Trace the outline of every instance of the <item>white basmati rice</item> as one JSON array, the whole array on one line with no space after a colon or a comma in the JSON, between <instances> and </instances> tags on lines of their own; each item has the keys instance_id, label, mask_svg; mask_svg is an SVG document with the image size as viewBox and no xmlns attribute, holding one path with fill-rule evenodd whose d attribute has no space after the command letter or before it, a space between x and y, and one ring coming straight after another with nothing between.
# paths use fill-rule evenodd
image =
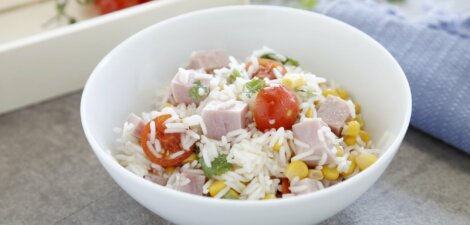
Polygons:
<instances>
[{"instance_id":1,"label":"white basmati rice","mask_svg":"<svg viewBox=\"0 0 470 225\"><path fill-rule=\"evenodd\" d=\"M151 144L155 143L156 131L156 126L154 121L152 120L150 123L150 135L149 133L150 142Z\"/></svg>"},{"instance_id":2,"label":"white basmati rice","mask_svg":"<svg viewBox=\"0 0 470 225\"><path fill-rule=\"evenodd\" d=\"M312 144L312 146L297 139L292 131L281 128L262 132L257 130L252 111L256 96L248 94L245 89L245 85L260 67L258 59L262 55L284 62L287 57L266 47L254 52L248 59L249 64L241 63L233 57L229 57L229 67L214 70L213 74L207 74L202 70L178 69L179 82L192 83L196 80L210 79L208 86L197 90L199 95L205 97L197 104L176 104L167 89L164 94L159 94L161 101L160 107L168 102L174 104L157 110L142 113L142 120L146 123L150 123L149 136L145 147L157 158L167 154L156 136L158 129L153 119L164 114L172 116L163 122L166 127L163 133L179 133L182 149L169 155L170 159L178 158L187 151L195 149L194 145L198 147L201 164L198 159L185 163L173 172L166 171L161 165L150 162L140 145L138 138L134 137L133 132L136 128L136 124L125 122L122 128L113 129L119 136L116 141L116 146L111 152L116 160L127 169L139 176L148 178L156 174L168 179L166 186L179 190L182 186L191 185L191 180L185 176L189 174L199 176L204 175L201 165L202 161L210 169L213 165L213 160L223 154L232 166L228 172L207 180L202 187L203 193L207 195L210 185L216 180L224 181L226 187L214 197L221 198L232 189L240 194L240 199L262 199L268 194L276 194L280 189L280 178L285 177L284 172L290 162L298 160L307 160L317 162L314 168L320 171L325 166L336 169L340 172L347 172L352 164L348 158L362 152L368 152L380 156L381 150L371 148L372 142L365 143L360 137L356 138L357 145L347 146L342 138L338 138L328 126L322 126L317 133L321 145ZM304 71L298 67L286 65L272 70L276 79L264 79L267 86L281 86L284 71L304 81L295 91L299 101L299 122L313 119L308 117L318 118L315 103L324 101L323 90L337 86L334 82L325 86L326 79ZM201 116L202 109L209 103L216 100L222 102L217 109L222 110L231 109L239 100L247 103L250 109L245 116L247 127L230 131L219 140L207 139L208 128ZM298 176L289 181L292 194L283 194L283 198L291 197L308 191L309 187L301 184ZM341 178L335 181L322 181L319 185L320 189L341 182ZM352 118L356 118L354 103L350 100L346 100ZM234 71L238 71L241 75L232 81L227 81ZM336 156L337 151L336 146L343 146L343 156ZM344 178L345 180L361 171L357 167L352 174ZM278 121L271 118L268 123L274 126ZM381 147L386 140L387 135L379 142Z\"/></svg>"},{"instance_id":3,"label":"white basmati rice","mask_svg":"<svg viewBox=\"0 0 470 225\"><path fill-rule=\"evenodd\" d=\"M298 154L290 159L292 160L290 161L296 161L301 160L305 158L314 154L314 150L311 150Z\"/></svg>"},{"instance_id":4,"label":"white basmati rice","mask_svg":"<svg viewBox=\"0 0 470 225\"><path fill-rule=\"evenodd\" d=\"M184 151L180 151L170 154L169 158L172 159L174 159L184 154Z\"/></svg>"}]
</instances>

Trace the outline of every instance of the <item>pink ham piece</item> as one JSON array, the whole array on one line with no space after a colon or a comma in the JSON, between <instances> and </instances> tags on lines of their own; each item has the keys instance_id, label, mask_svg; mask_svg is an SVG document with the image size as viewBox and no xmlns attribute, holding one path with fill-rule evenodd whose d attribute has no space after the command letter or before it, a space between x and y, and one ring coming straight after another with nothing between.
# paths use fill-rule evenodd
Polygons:
<instances>
[{"instance_id":1,"label":"pink ham piece","mask_svg":"<svg viewBox=\"0 0 470 225\"><path fill-rule=\"evenodd\" d=\"M207 137L214 139L219 140L229 132L235 130L246 127L246 115L248 111L248 105L240 101L230 100L226 102L217 101L213 101L208 104L203 108L202 113L202 118L207 128Z\"/></svg>"},{"instance_id":2,"label":"pink ham piece","mask_svg":"<svg viewBox=\"0 0 470 225\"><path fill-rule=\"evenodd\" d=\"M205 176L201 175L194 174L190 173L182 172L181 175L182 176L187 178L191 181L187 184L182 186L177 187L176 189L180 191L186 192L192 194L198 195L202 195L203 193L203 187L205 183Z\"/></svg>"},{"instance_id":3,"label":"pink ham piece","mask_svg":"<svg viewBox=\"0 0 470 225\"><path fill-rule=\"evenodd\" d=\"M294 150L297 155L313 150L314 153L302 159L306 164L312 167L317 166L324 152L327 154L327 158L326 163L332 163L335 159L335 154L330 150L334 147L327 137L319 138L319 130L323 127L329 130L327 125L319 118L312 118L293 125L292 130L293 130L294 138L310 146L308 148L297 145Z\"/></svg>"},{"instance_id":4,"label":"pink ham piece","mask_svg":"<svg viewBox=\"0 0 470 225\"><path fill-rule=\"evenodd\" d=\"M323 189L323 184L320 182L316 180L308 178L307 178L300 180L296 185L296 187L305 186L306 188L307 189L300 191L296 192L292 192L296 195L300 195L305 194Z\"/></svg>"},{"instance_id":5,"label":"pink ham piece","mask_svg":"<svg viewBox=\"0 0 470 225\"><path fill-rule=\"evenodd\" d=\"M207 72L209 73L213 72L214 69L218 69L223 67L227 67L229 62L228 57L228 56L224 50L209 50L207 51L196 51L192 53L190 58L190 62L188 66L188 69L203 69Z\"/></svg>"},{"instance_id":6,"label":"pink ham piece","mask_svg":"<svg viewBox=\"0 0 470 225\"><path fill-rule=\"evenodd\" d=\"M343 127L345 124L345 122L351 118L351 114L350 109L347 102L336 96L328 95L326 100L320 103L318 111L318 117L322 119L326 123L337 136L339 136Z\"/></svg>"},{"instance_id":7,"label":"pink ham piece","mask_svg":"<svg viewBox=\"0 0 470 225\"><path fill-rule=\"evenodd\" d=\"M167 184L168 179L163 176L163 174L159 175L151 173L150 173L146 175L145 174L145 178L157 184L164 186Z\"/></svg>"},{"instance_id":8,"label":"pink ham piece","mask_svg":"<svg viewBox=\"0 0 470 225\"><path fill-rule=\"evenodd\" d=\"M195 82L200 81L204 87L208 87L212 78L212 75L206 74L199 70L191 70L179 69L179 70L172 80L171 83L171 92L173 99L176 104L184 103L186 104L195 103L189 94L189 89L193 86Z\"/></svg>"},{"instance_id":9,"label":"pink ham piece","mask_svg":"<svg viewBox=\"0 0 470 225\"><path fill-rule=\"evenodd\" d=\"M127 119L127 123L135 125L132 131L131 132L132 135L139 139L140 139L142 130L144 128L145 124L143 120L135 114L131 113L128 117Z\"/></svg>"},{"instance_id":10,"label":"pink ham piece","mask_svg":"<svg viewBox=\"0 0 470 225\"><path fill-rule=\"evenodd\" d=\"M144 178L149 180L157 184L164 186L167 184L168 178L167 179L164 175L164 169L163 167L159 167L157 168L151 168L148 173L148 174L145 175Z\"/></svg>"}]
</instances>

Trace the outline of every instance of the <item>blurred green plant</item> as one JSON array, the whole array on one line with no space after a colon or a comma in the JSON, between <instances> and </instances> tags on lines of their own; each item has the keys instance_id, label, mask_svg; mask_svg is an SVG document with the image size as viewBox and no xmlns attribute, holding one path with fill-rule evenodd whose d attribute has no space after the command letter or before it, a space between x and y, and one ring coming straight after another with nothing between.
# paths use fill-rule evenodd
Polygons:
<instances>
[{"instance_id":1,"label":"blurred green plant","mask_svg":"<svg viewBox=\"0 0 470 225\"><path fill-rule=\"evenodd\" d=\"M317 5L318 1L319 0L301 0L299 1L302 8L308 9L312 9Z\"/></svg>"},{"instance_id":2,"label":"blurred green plant","mask_svg":"<svg viewBox=\"0 0 470 225\"><path fill-rule=\"evenodd\" d=\"M56 25L60 25L61 21L65 20L67 24L73 24L77 22L76 18L67 13L66 8L69 2L69 0L55 0L55 3L56 15L52 18L45 22L43 26L50 26L55 21ZM75 0L78 4L83 5L87 5L91 4L95 1L93 0Z\"/></svg>"}]
</instances>

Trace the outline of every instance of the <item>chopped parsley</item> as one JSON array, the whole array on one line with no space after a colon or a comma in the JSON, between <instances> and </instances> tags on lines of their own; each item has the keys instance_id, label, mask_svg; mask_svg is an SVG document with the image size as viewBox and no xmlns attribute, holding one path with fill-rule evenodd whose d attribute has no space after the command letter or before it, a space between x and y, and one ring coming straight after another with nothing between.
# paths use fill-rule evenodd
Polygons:
<instances>
[{"instance_id":1,"label":"chopped parsley","mask_svg":"<svg viewBox=\"0 0 470 225\"><path fill-rule=\"evenodd\" d=\"M277 54L271 53L267 53L262 55L261 54L260 58L273 60L282 62L282 60L275 55Z\"/></svg>"},{"instance_id":2,"label":"chopped parsley","mask_svg":"<svg viewBox=\"0 0 470 225\"><path fill-rule=\"evenodd\" d=\"M226 158L227 156L226 154L222 154L217 157L211 162L211 167L208 167L205 163L202 157L200 159L199 157L199 162L205 175L209 178L211 178L214 176L218 176L223 174L231 169L232 165L232 164L228 162Z\"/></svg>"},{"instance_id":3,"label":"chopped parsley","mask_svg":"<svg viewBox=\"0 0 470 225\"><path fill-rule=\"evenodd\" d=\"M285 65L291 65L297 67L300 65L298 61L288 57L287 56L285 60L282 60L273 53L266 53L268 54L261 55L260 58L268 59L278 61Z\"/></svg>"},{"instance_id":4,"label":"chopped parsley","mask_svg":"<svg viewBox=\"0 0 470 225\"><path fill-rule=\"evenodd\" d=\"M236 78L241 77L241 76L240 72L236 69L233 69L231 74L227 79L227 83L229 84L233 84L231 83L235 82Z\"/></svg>"},{"instance_id":5,"label":"chopped parsley","mask_svg":"<svg viewBox=\"0 0 470 225\"><path fill-rule=\"evenodd\" d=\"M246 83L244 87L249 96L250 96L257 92L264 87L265 87L265 82L264 80L254 79Z\"/></svg>"},{"instance_id":6,"label":"chopped parsley","mask_svg":"<svg viewBox=\"0 0 470 225\"><path fill-rule=\"evenodd\" d=\"M298 61L288 57L285 58L287 59L283 62L281 63L291 65L297 67L300 65Z\"/></svg>"},{"instance_id":7,"label":"chopped parsley","mask_svg":"<svg viewBox=\"0 0 470 225\"><path fill-rule=\"evenodd\" d=\"M196 81L193 86L189 89L189 95L194 102L198 102L202 97L206 95L208 91L206 87L202 85L201 81Z\"/></svg>"},{"instance_id":8,"label":"chopped parsley","mask_svg":"<svg viewBox=\"0 0 470 225\"><path fill-rule=\"evenodd\" d=\"M308 96L306 97L310 97L314 96L314 95L316 91L314 90L309 90L297 89L294 91L298 92L302 92L306 94Z\"/></svg>"}]
</instances>

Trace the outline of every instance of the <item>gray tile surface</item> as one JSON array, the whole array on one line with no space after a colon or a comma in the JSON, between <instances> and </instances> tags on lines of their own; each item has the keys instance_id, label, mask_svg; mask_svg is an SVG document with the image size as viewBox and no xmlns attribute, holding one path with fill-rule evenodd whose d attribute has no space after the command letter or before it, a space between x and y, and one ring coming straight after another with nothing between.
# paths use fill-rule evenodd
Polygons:
<instances>
[{"instance_id":1,"label":"gray tile surface","mask_svg":"<svg viewBox=\"0 0 470 225\"><path fill-rule=\"evenodd\" d=\"M103 169L89 147L82 131L79 115L80 92L11 113L0 116L0 224L49 224L72 225L105 224L125 224L134 225L149 224L162 225L171 224L142 207L116 185ZM385 173L373 187L349 208L323 223L328 224L470 224L470 156L460 152L414 129L410 129L399 152Z\"/></svg>"}]
</instances>

